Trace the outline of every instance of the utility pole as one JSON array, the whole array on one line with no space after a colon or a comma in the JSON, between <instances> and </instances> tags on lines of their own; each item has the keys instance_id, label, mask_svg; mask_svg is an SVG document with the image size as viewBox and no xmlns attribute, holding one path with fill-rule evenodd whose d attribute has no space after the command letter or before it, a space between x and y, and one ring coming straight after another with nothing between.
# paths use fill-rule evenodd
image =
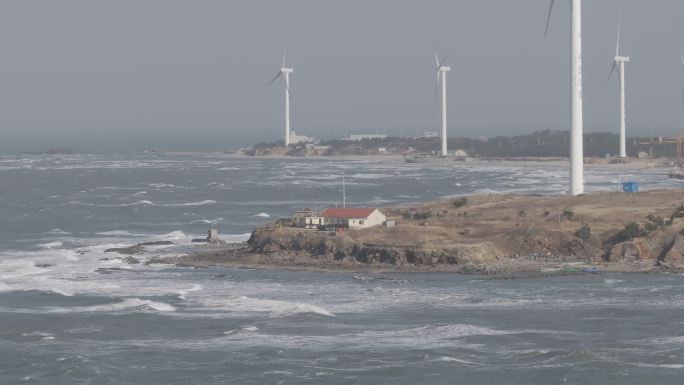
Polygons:
<instances>
[{"instance_id":1,"label":"utility pole","mask_svg":"<svg viewBox=\"0 0 684 385\"><path fill-rule=\"evenodd\" d=\"M345 175L343 172L342 180L342 184L343 202L343 208L346 208L346 184Z\"/></svg>"}]
</instances>

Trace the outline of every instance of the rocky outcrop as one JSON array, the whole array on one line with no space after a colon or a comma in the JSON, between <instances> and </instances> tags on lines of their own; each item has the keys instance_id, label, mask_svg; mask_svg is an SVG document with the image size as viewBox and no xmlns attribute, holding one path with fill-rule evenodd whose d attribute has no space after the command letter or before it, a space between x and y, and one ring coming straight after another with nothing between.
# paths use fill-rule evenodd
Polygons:
<instances>
[{"instance_id":1,"label":"rocky outcrop","mask_svg":"<svg viewBox=\"0 0 684 385\"><path fill-rule=\"evenodd\" d=\"M493 243L487 241L478 243L460 244L453 244L443 248L435 247L426 249L412 246L377 245L371 244L356 243L346 234L330 234L318 232L309 232L273 225L269 225L255 229L248 242L251 252L259 254L267 254L279 253L291 255L304 255L314 258L340 262L371 264L386 264L400 266L408 264L413 265L436 265L440 264L457 265L472 263L481 264L494 261L502 254Z\"/></svg>"},{"instance_id":2,"label":"rocky outcrop","mask_svg":"<svg viewBox=\"0 0 684 385\"><path fill-rule=\"evenodd\" d=\"M145 242L136 244L137 245L121 248L111 248L104 251L106 253L118 253L124 255L133 255L142 254L146 252L145 246L156 246L173 245L173 242L169 241L153 241L149 242Z\"/></svg>"},{"instance_id":3,"label":"rocky outcrop","mask_svg":"<svg viewBox=\"0 0 684 385\"><path fill-rule=\"evenodd\" d=\"M652 236L642 237L629 241L620 243L611 247L606 259L611 262L622 262L631 263L651 261L659 265L681 265L684 260L684 236L677 234L657 234Z\"/></svg>"}]
</instances>

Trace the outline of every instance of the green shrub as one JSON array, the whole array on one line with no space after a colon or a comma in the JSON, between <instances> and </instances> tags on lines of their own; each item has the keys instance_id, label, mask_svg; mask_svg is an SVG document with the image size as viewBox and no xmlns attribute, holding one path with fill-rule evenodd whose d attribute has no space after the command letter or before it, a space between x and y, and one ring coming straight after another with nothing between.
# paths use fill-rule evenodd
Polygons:
<instances>
[{"instance_id":1,"label":"green shrub","mask_svg":"<svg viewBox=\"0 0 684 385\"><path fill-rule=\"evenodd\" d=\"M574 217L574 211L570 210L572 209L564 209L563 212L563 217L564 217L569 220L572 220Z\"/></svg>"},{"instance_id":2,"label":"green shrub","mask_svg":"<svg viewBox=\"0 0 684 385\"><path fill-rule=\"evenodd\" d=\"M657 230L666 226L666 222L663 218L659 216L655 216L651 214L647 216L647 221L648 221L645 226L645 228L649 233Z\"/></svg>"},{"instance_id":3,"label":"green shrub","mask_svg":"<svg viewBox=\"0 0 684 385\"><path fill-rule=\"evenodd\" d=\"M684 204L683 204L679 206L678 206L671 215L670 220L671 218L671 221L677 218L684 218Z\"/></svg>"},{"instance_id":4,"label":"green shrub","mask_svg":"<svg viewBox=\"0 0 684 385\"><path fill-rule=\"evenodd\" d=\"M579 238L583 240L587 240L591 238L591 227L587 224L583 224L580 228L575 231L575 235Z\"/></svg>"},{"instance_id":5,"label":"green shrub","mask_svg":"<svg viewBox=\"0 0 684 385\"><path fill-rule=\"evenodd\" d=\"M642 236L646 236L649 232L645 229L641 227L638 223L634 222L630 222L618 233L615 235L614 240L617 243L626 242Z\"/></svg>"},{"instance_id":6,"label":"green shrub","mask_svg":"<svg viewBox=\"0 0 684 385\"><path fill-rule=\"evenodd\" d=\"M452 203L452 207L457 208L461 208L466 206L468 202L468 199L465 197L454 200Z\"/></svg>"}]
</instances>

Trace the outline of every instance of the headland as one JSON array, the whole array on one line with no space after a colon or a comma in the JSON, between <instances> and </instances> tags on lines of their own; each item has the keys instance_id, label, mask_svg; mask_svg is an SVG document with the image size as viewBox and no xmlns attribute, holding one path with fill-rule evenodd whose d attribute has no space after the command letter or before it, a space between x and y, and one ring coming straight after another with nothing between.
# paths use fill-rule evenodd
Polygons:
<instances>
[{"instance_id":1,"label":"headland","mask_svg":"<svg viewBox=\"0 0 684 385\"><path fill-rule=\"evenodd\" d=\"M581 196L483 195L442 200L416 205L403 205L381 208L389 224L356 230L331 227L304 228L295 219L281 219L254 229L248 243L237 245L201 245L193 252L180 257L158 258L150 262L198 267L215 266L342 271L411 272L449 272L507 277L528 277L605 272L679 272L684 268L684 190L661 190L642 193L598 193Z\"/></svg>"}]
</instances>

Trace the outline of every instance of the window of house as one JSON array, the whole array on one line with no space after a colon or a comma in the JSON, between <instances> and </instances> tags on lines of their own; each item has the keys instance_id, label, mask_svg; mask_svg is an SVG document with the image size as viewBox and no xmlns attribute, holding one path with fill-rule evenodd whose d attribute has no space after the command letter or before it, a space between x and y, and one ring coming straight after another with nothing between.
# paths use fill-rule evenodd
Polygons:
<instances>
[{"instance_id":1,"label":"window of house","mask_svg":"<svg viewBox=\"0 0 684 385\"><path fill-rule=\"evenodd\" d=\"M364 224L364 220L359 220L359 224L362 225Z\"/></svg>"}]
</instances>

